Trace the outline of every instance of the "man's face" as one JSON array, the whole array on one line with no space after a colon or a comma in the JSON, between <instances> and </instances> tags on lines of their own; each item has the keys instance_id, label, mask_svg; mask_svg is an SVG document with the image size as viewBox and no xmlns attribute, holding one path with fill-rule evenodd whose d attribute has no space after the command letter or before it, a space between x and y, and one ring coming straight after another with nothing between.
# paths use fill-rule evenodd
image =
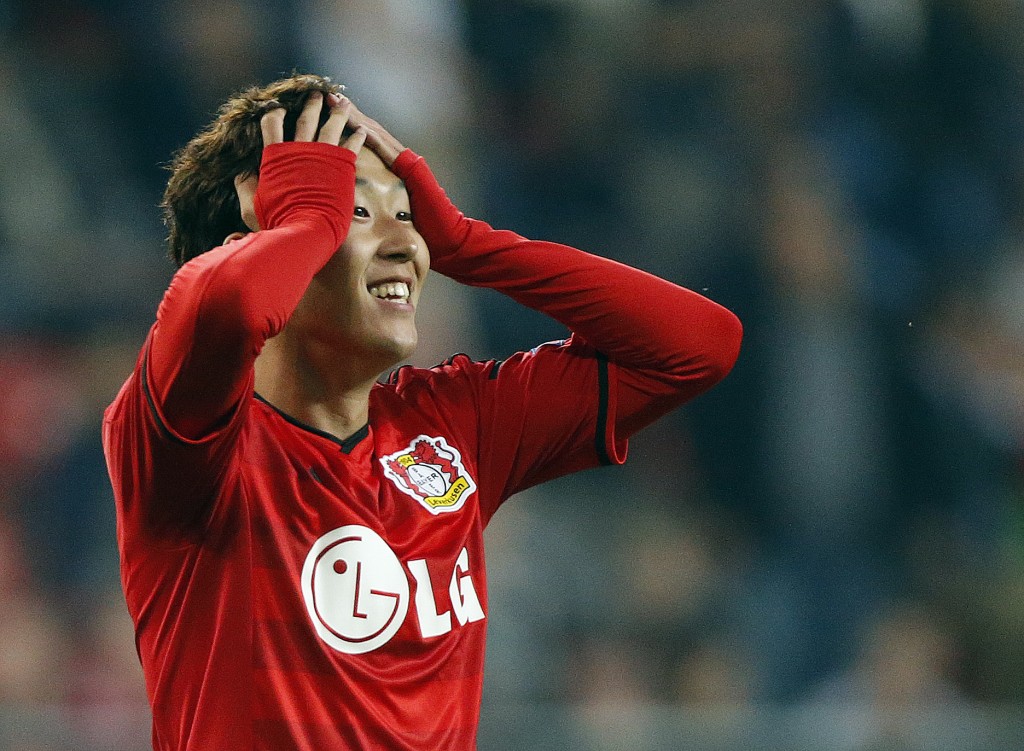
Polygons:
<instances>
[{"instance_id":1,"label":"man's face","mask_svg":"<svg viewBox=\"0 0 1024 751\"><path fill-rule=\"evenodd\" d=\"M300 327L303 334L342 350L382 372L410 355L417 342L415 311L429 266L429 256L425 242L413 225L409 197L403 182L388 169L376 154L365 148L360 151L356 166L355 207L351 228L341 247L314 278L289 324Z\"/></svg>"}]
</instances>

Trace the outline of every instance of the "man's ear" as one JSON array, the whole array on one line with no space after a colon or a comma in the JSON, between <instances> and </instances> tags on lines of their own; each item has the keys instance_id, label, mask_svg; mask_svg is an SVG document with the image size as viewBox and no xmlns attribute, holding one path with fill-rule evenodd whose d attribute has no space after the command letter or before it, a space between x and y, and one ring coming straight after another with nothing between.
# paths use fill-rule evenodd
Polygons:
<instances>
[{"instance_id":1,"label":"man's ear","mask_svg":"<svg viewBox=\"0 0 1024 751\"><path fill-rule=\"evenodd\" d=\"M237 232L233 232L226 237L221 245L225 245L232 241L241 239L249 233Z\"/></svg>"},{"instance_id":2,"label":"man's ear","mask_svg":"<svg viewBox=\"0 0 1024 751\"><path fill-rule=\"evenodd\" d=\"M253 231L260 230L254 207L254 199L258 181L258 175L253 174L248 176L237 175L234 180L235 189L238 196L241 216L243 223Z\"/></svg>"}]
</instances>

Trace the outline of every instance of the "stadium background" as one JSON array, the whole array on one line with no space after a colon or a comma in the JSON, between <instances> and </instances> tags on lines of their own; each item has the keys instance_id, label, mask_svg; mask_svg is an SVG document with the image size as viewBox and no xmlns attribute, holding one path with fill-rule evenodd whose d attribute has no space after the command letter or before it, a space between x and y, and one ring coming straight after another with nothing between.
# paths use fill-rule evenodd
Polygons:
<instances>
[{"instance_id":1,"label":"stadium background","mask_svg":"<svg viewBox=\"0 0 1024 751\"><path fill-rule=\"evenodd\" d=\"M489 530L490 650L480 750L514 749L1011 749L1024 737L1024 519L1021 502L1024 395L1024 5L1014 0L260 0L37 0L0 0L0 745L12 751L131 751L148 748L147 708L117 575L113 512L99 442L100 413L130 368L170 274L157 207L164 176L161 166L232 90L298 69L329 73L365 109L426 156L466 212L528 235L559 240L640 266L701 291L739 313L747 332L741 359L725 383L635 439L626 468L591 472L531 491L506 507ZM416 363L428 366L459 350L484 359L563 335L558 327L489 293L465 290L434 276L428 290Z\"/></svg>"}]
</instances>

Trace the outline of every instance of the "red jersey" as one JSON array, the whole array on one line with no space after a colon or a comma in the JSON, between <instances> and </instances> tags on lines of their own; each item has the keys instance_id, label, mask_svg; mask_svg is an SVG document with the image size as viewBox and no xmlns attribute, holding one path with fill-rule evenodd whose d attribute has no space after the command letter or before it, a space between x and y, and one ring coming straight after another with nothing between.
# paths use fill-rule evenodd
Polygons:
<instances>
[{"instance_id":1,"label":"red jersey","mask_svg":"<svg viewBox=\"0 0 1024 751\"><path fill-rule=\"evenodd\" d=\"M392 167L408 186L417 227L428 243L435 268L463 282L494 287L569 324L579 334L497 362L477 363L461 355L434 369L403 368L371 391L368 426L344 441L294 421L254 393L253 363L264 341L279 332L315 273L342 242L352 210L353 160L341 149L320 144L278 144L265 150L257 206L262 232L202 255L176 274L130 378L105 414L103 439L116 499L123 583L153 708L153 748L171 750L474 749L482 683L487 597L482 531L499 505L517 491L560 474L625 459L625 436L722 378L736 357L740 332L734 316L698 295L632 269L559 245L531 241L463 217L448 201L421 159L406 151Z\"/></svg>"}]
</instances>

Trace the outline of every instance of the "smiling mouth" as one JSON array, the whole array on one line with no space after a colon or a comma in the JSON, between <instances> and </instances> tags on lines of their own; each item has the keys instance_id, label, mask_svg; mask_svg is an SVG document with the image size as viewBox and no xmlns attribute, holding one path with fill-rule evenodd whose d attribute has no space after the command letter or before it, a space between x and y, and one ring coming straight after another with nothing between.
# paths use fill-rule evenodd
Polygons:
<instances>
[{"instance_id":1,"label":"smiling mouth","mask_svg":"<svg viewBox=\"0 0 1024 751\"><path fill-rule=\"evenodd\" d=\"M408 283L400 281L377 284L368 288L369 293L376 298L398 302L408 303L410 298L410 288Z\"/></svg>"}]
</instances>

